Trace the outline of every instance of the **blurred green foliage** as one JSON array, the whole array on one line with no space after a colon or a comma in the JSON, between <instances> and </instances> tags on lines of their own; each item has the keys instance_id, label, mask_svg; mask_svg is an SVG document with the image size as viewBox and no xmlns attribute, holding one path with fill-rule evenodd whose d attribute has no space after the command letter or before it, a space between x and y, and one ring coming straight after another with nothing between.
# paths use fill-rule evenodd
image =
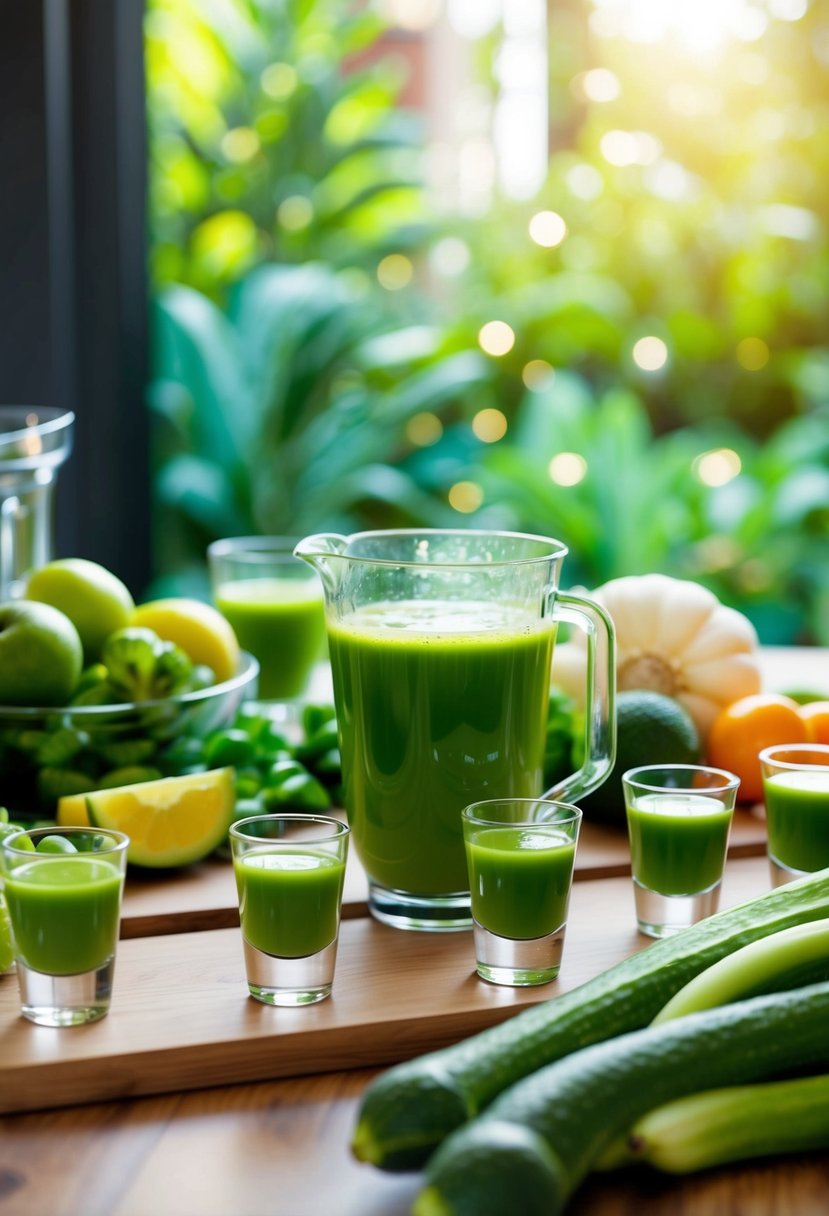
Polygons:
<instances>
[{"instance_id":1,"label":"blurred green foliage","mask_svg":"<svg viewBox=\"0 0 829 1216\"><path fill-rule=\"evenodd\" d=\"M152 264L155 287L158 570L179 580L202 568L205 543L222 533L456 523L533 529L560 536L569 544L568 581L594 586L615 575L655 570L698 579L753 618L765 642L829 641L829 248L826 233L829 162L829 32L817 3L797 22L768 15L766 32L732 40L717 55L597 34L590 0L573 0L549 7L550 157L548 178L535 199L519 203L496 195L486 216L435 221L423 189L421 122L397 103L403 76L393 56L377 52L383 26L371 8L334 0L149 0L147 26L152 172ZM478 330L495 318L511 326L515 343L499 358L480 353ZM552 211L567 225L565 238L549 248L532 240L528 223L540 211ZM482 81L495 94L497 37L479 47ZM442 275L439 241L449 235L467 268ZM484 409L502 424L479 426Z\"/></svg>"}]
</instances>

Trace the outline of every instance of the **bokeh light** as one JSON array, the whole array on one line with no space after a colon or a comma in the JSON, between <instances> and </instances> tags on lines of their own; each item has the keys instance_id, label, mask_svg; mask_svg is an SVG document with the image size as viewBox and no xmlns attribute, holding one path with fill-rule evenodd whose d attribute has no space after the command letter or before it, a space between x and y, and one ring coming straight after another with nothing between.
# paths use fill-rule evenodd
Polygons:
<instances>
[{"instance_id":1,"label":"bokeh light","mask_svg":"<svg viewBox=\"0 0 829 1216\"><path fill-rule=\"evenodd\" d=\"M736 357L738 362L746 371L758 371L768 364L770 356L769 348L765 341L757 337L748 337L741 340L736 347Z\"/></svg>"},{"instance_id":2,"label":"bokeh light","mask_svg":"<svg viewBox=\"0 0 829 1216\"><path fill-rule=\"evenodd\" d=\"M508 428L508 421L503 412L495 408L486 408L476 413L471 423L473 432L480 441L487 443L495 443L504 437Z\"/></svg>"},{"instance_id":3,"label":"bokeh light","mask_svg":"<svg viewBox=\"0 0 829 1216\"><path fill-rule=\"evenodd\" d=\"M485 353L495 357L500 357L508 353L513 347L515 343L515 334L512 328L506 322L499 320L492 320L481 327L478 336L479 345Z\"/></svg>"},{"instance_id":4,"label":"bokeh light","mask_svg":"<svg viewBox=\"0 0 829 1216\"><path fill-rule=\"evenodd\" d=\"M632 357L635 364L642 370L648 372L654 372L663 368L668 360L668 348L665 342L657 336L649 335L638 340L634 345L632 351Z\"/></svg>"},{"instance_id":5,"label":"bokeh light","mask_svg":"<svg viewBox=\"0 0 829 1216\"><path fill-rule=\"evenodd\" d=\"M554 369L550 363L542 359L534 359L526 363L522 370L522 380L526 388L532 391L539 391L545 388L553 381L555 373Z\"/></svg>"},{"instance_id":6,"label":"bokeh light","mask_svg":"<svg viewBox=\"0 0 829 1216\"><path fill-rule=\"evenodd\" d=\"M696 457L692 465L692 470L697 479L702 483L711 487L716 487L724 485L738 476L741 471L742 465L741 460L737 452L728 448L720 448L705 452Z\"/></svg>"},{"instance_id":7,"label":"bokeh light","mask_svg":"<svg viewBox=\"0 0 829 1216\"><path fill-rule=\"evenodd\" d=\"M563 241L567 233L567 226L563 217L556 212L547 210L536 213L529 222L529 233L533 241L540 246L550 248L557 246Z\"/></svg>"},{"instance_id":8,"label":"bokeh light","mask_svg":"<svg viewBox=\"0 0 829 1216\"><path fill-rule=\"evenodd\" d=\"M309 226L313 218L314 211L310 199L303 195L291 195L284 199L280 204L277 210L278 223L284 228L290 231L298 231Z\"/></svg>"},{"instance_id":9,"label":"bokeh light","mask_svg":"<svg viewBox=\"0 0 829 1216\"><path fill-rule=\"evenodd\" d=\"M455 510L461 513L468 514L477 510L482 504L484 500L484 493L482 487L475 482L463 480L456 483L449 489L448 498L450 506Z\"/></svg>"},{"instance_id":10,"label":"bokeh light","mask_svg":"<svg viewBox=\"0 0 829 1216\"><path fill-rule=\"evenodd\" d=\"M390 291L398 291L404 289L413 280L414 268L410 259L404 255L398 254L391 254L381 259L377 267L377 280L383 288Z\"/></svg>"},{"instance_id":11,"label":"bokeh light","mask_svg":"<svg viewBox=\"0 0 829 1216\"><path fill-rule=\"evenodd\" d=\"M406 435L409 442L418 447L426 447L431 446L438 442L443 434L443 424L437 415L428 411L423 411L412 416L406 427Z\"/></svg>"},{"instance_id":12,"label":"bokeh light","mask_svg":"<svg viewBox=\"0 0 829 1216\"><path fill-rule=\"evenodd\" d=\"M251 160L261 151L261 144L259 136L252 128L243 126L230 129L223 137L221 143L221 149L225 158L232 163L241 164Z\"/></svg>"},{"instance_id":13,"label":"bokeh light","mask_svg":"<svg viewBox=\"0 0 829 1216\"><path fill-rule=\"evenodd\" d=\"M584 457L574 452L561 452L551 459L548 466L548 471L550 479L557 484L566 487L573 486L581 482L587 474L588 464Z\"/></svg>"}]
</instances>

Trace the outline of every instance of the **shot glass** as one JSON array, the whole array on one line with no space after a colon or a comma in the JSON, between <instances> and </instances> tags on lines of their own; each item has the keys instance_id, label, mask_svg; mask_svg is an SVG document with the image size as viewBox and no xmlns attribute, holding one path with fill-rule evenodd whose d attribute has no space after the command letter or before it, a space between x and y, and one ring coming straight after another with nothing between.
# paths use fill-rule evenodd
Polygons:
<instances>
[{"instance_id":1,"label":"shot glass","mask_svg":"<svg viewBox=\"0 0 829 1216\"><path fill-rule=\"evenodd\" d=\"M711 767L679 764L644 766L629 770L622 777L627 816L636 912L639 931L657 939L679 931L717 911L732 816L740 778L729 772Z\"/></svg>"},{"instance_id":2,"label":"shot glass","mask_svg":"<svg viewBox=\"0 0 829 1216\"><path fill-rule=\"evenodd\" d=\"M237 822L229 832L239 903L247 981L250 994L263 1003L282 1006L297 1006L319 1002L331 993L334 975L349 832L347 824L330 817L298 813L256 816Z\"/></svg>"},{"instance_id":3,"label":"shot glass","mask_svg":"<svg viewBox=\"0 0 829 1216\"><path fill-rule=\"evenodd\" d=\"M769 859L773 886L780 885L804 874L829 866L829 745L807 743L771 746L760 752L767 822Z\"/></svg>"},{"instance_id":4,"label":"shot glass","mask_svg":"<svg viewBox=\"0 0 829 1216\"><path fill-rule=\"evenodd\" d=\"M129 838L122 833L97 828L34 828L5 837L0 843L5 897L13 931L22 1016L42 1026L63 1027L95 1021L105 1016L110 1006Z\"/></svg>"},{"instance_id":5,"label":"shot glass","mask_svg":"<svg viewBox=\"0 0 829 1216\"><path fill-rule=\"evenodd\" d=\"M232 626L242 647L252 653L260 663L259 699L263 701L291 701L305 693L315 665L325 654L325 622L322 584L316 570L292 554L296 539L284 537L254 537L226 538L212 543L207 551L213 598L216 606Z\"/></svg>"},{"instance_id":6,"label":"shot glass","mask_svg":"<svg viewBox=\"0 0 829 1216\"><path fill-rule=\"evenodd\" d=\"M477 974L485 980L505 986L530 986L549 982L559 974L581 813L575 806L539 799L511 798L476 802L461 812L470 887Z\"/></svg>"}]
</instances>

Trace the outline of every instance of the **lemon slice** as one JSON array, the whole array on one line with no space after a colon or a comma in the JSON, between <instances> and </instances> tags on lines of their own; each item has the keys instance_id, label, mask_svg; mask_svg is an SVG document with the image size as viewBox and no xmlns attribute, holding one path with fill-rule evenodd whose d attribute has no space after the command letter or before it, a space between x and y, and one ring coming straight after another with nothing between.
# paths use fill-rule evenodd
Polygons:
<instances>
[{"instance_id":1,"label":"lemon slice","mask_svg":"<svg viewBox=\"0 0 829 1216\"><path fill-rule=\"evenodd\" d=\"M86 796L88 816L93 826L117 830L129 835L128 861L145 867L164 868L189 864L204 858L224 841L231 820L234 803L234 770L230 767L92 792Z\"/></svg>"},{"instance_id":2,"label":"lemon slice","mask_svg":"<svg viewBox=\"0 0 829 1216\"><path fill-rule=\"evenodd\" d=\"M132 615L131 624L153 630L162 640L174 643L187 653L194 663L207 665L214 671L217 682L223 682L235 676L239 666L240 648L234 630L218 610L207 603L193 599L173 597L154 601L137 606Z\"/></svg>"}]
</instances>

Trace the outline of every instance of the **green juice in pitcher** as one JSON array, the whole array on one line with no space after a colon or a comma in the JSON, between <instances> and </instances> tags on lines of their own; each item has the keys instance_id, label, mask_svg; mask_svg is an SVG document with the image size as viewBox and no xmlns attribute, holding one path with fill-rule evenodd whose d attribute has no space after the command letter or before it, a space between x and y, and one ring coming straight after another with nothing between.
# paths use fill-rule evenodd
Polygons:
<instances>
[{"instance_id":1,"label":"green juice in pitcher","mask_svg":"<svg viewBox=\"0 0 829 1216\"><path fill-rule=\"evenodd\" d=\"M407 600L366 605L329 624L329 641L348 815L357 851L371 881L387 890L433 896L469 891L460 812L467 804L483 799L512 796L536 797L541 791L551 664L556 623L522 607L486 602Z\"/></svg>"}]
</instances>

